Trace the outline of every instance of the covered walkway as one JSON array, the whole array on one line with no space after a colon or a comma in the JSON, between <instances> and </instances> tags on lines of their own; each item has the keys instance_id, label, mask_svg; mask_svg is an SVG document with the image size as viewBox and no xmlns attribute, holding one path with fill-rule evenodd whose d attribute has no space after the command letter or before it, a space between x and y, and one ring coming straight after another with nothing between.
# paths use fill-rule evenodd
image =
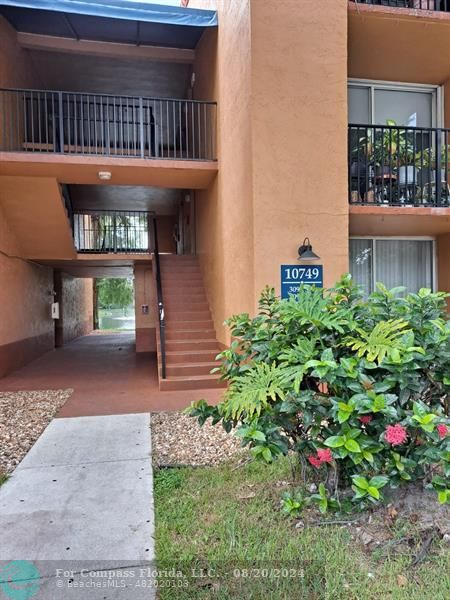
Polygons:
<instances>
[{"instance_id":1,"label":"covered walkway","mask_svg":"<svg viewBox=\"0 0 450 600\"><path fill-rule=\"evenodd\" d=\"M184 408L193 400L204 398L211 402L218 402L223 390L213 390L160 392L158 388L156 357L149 353L136 354L134 333L115 333L111 334L95 332L77 339L63 347L47 353L19 370L0 380L0 391L59 389L73 388L74 392L57 416L64 417L87 416L177 410Z\"/></svg>"}]
</instances>

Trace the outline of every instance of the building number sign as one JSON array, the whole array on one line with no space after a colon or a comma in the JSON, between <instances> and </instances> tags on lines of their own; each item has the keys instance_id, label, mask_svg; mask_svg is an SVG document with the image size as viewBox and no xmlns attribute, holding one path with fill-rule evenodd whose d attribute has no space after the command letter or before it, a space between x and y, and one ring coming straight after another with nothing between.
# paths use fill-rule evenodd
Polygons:
<instances>
[{"instance_id":1,"label":"building number sign","mask_svg":"<svg viewBox=\"0 0 450 600\"><path fill-rule=\"evenodd\" d=\"M298 265L281 265L281 297L284 299L289 298L289 296L298 294L301 284L313 285L317 287L323 287L323 265L317 265L313 266L309 265L300 266Z\"/></svg>"}]
</instances>

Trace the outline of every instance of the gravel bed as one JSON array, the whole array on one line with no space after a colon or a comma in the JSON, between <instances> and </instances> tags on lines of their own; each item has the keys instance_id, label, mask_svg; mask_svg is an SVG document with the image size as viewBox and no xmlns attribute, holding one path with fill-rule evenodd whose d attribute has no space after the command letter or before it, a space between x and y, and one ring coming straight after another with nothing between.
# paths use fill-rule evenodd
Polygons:
<instances>
[{"instance_id":1,"label":"gravel bed","mask_svg":"<svg viewBox=\"0 0 450 600\"><path fill-rule=\"evenodd\" d=\"M67 400L74 390L62 390L27 391L9 392L0 392L0 473L11 473L33 445L59 409Z\"/></svg>"},{"instance_id":2,"label":"gravel bed","mask_svg":"<svg viewBox=\"0 0 450 600\"><path fill-rule=\"evenodd\" d=\"M151 414L152 450L153 462L156 467L189 465L193 466L216 465L226 461L246 450L241 447L240 440L235 437L233 433L227 434L221 424L212 426L208 420L201 428L196 419L178 412L160 412Z\"/></svg>"}]
</instances>

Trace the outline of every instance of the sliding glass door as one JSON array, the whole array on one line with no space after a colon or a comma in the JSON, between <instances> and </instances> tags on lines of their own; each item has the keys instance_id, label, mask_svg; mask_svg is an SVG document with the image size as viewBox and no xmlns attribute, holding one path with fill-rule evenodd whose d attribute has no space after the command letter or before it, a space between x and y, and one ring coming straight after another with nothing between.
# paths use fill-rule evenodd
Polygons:
<instances>
[{"instance_id":1,"label":"sliding glass door","mask_svg":"<svg viewBox=\"0 0 450 600\"><path fill-rule=\"evenodd\" d=\"M394 121L397 125L409 127L436 127L438 122L437 89L428 87L398 86L393 85L350 82L348 88L348 102L349 122L353 124L362 124L385 125L389 121Z\"/></svg>"}]
</instances>

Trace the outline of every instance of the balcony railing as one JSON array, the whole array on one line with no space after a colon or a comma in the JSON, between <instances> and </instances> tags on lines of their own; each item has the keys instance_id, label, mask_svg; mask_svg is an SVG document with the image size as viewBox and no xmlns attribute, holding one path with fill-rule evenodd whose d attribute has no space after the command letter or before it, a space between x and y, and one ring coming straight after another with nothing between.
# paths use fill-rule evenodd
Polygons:
<instances>
[{"instance_id":1,"label":"balcony railing","mask_svg":"<svg viewBox=\"0 0 450 600\"><path fill-rule=\"evenodd\" d=\"M450 130L414 127L361 125L349 125L348 146L349 162L348 160L349 200L351 204L372 204L399 206L450 206L449 168L450 153L449 136Z\"/></svg>"},{"instance_id":2,"label":"balcony railing","mask_svg":"<svg viewBox=\"0 0 450 600\"><path fill-rule=\"evenodd\" d=\"M11 89L0 89L0 150L12 152L28 152L51 153L185 160L215 160L216 112L216 103L201 101L136 97L116 95Z\"/></svg>"},{"instance_id":3,"label":"balcony railing","mask_svg":"<svg viewBox=\"0 0 450 600\"><path fill-rule=\"evenodd\" d=\"M422 10L446 12L450 12L450 0L352 0L355 2L361 4L365 4L399 8L405 8Z\"/></svg>"},{"instance_id":4,"label":"balcony railing","mask_svg":"<svg viewBox=\"0 0 450 600\"><path fill-rule=\"evenodd\" d=\"M73 230L76 249L80 253L127 253L131 254L142 253L149 253L153 251L154 243L152 235L152 228L153 214L142 211L125 211L75 210L73 214Z\"/></svg>"}]
</instances>

